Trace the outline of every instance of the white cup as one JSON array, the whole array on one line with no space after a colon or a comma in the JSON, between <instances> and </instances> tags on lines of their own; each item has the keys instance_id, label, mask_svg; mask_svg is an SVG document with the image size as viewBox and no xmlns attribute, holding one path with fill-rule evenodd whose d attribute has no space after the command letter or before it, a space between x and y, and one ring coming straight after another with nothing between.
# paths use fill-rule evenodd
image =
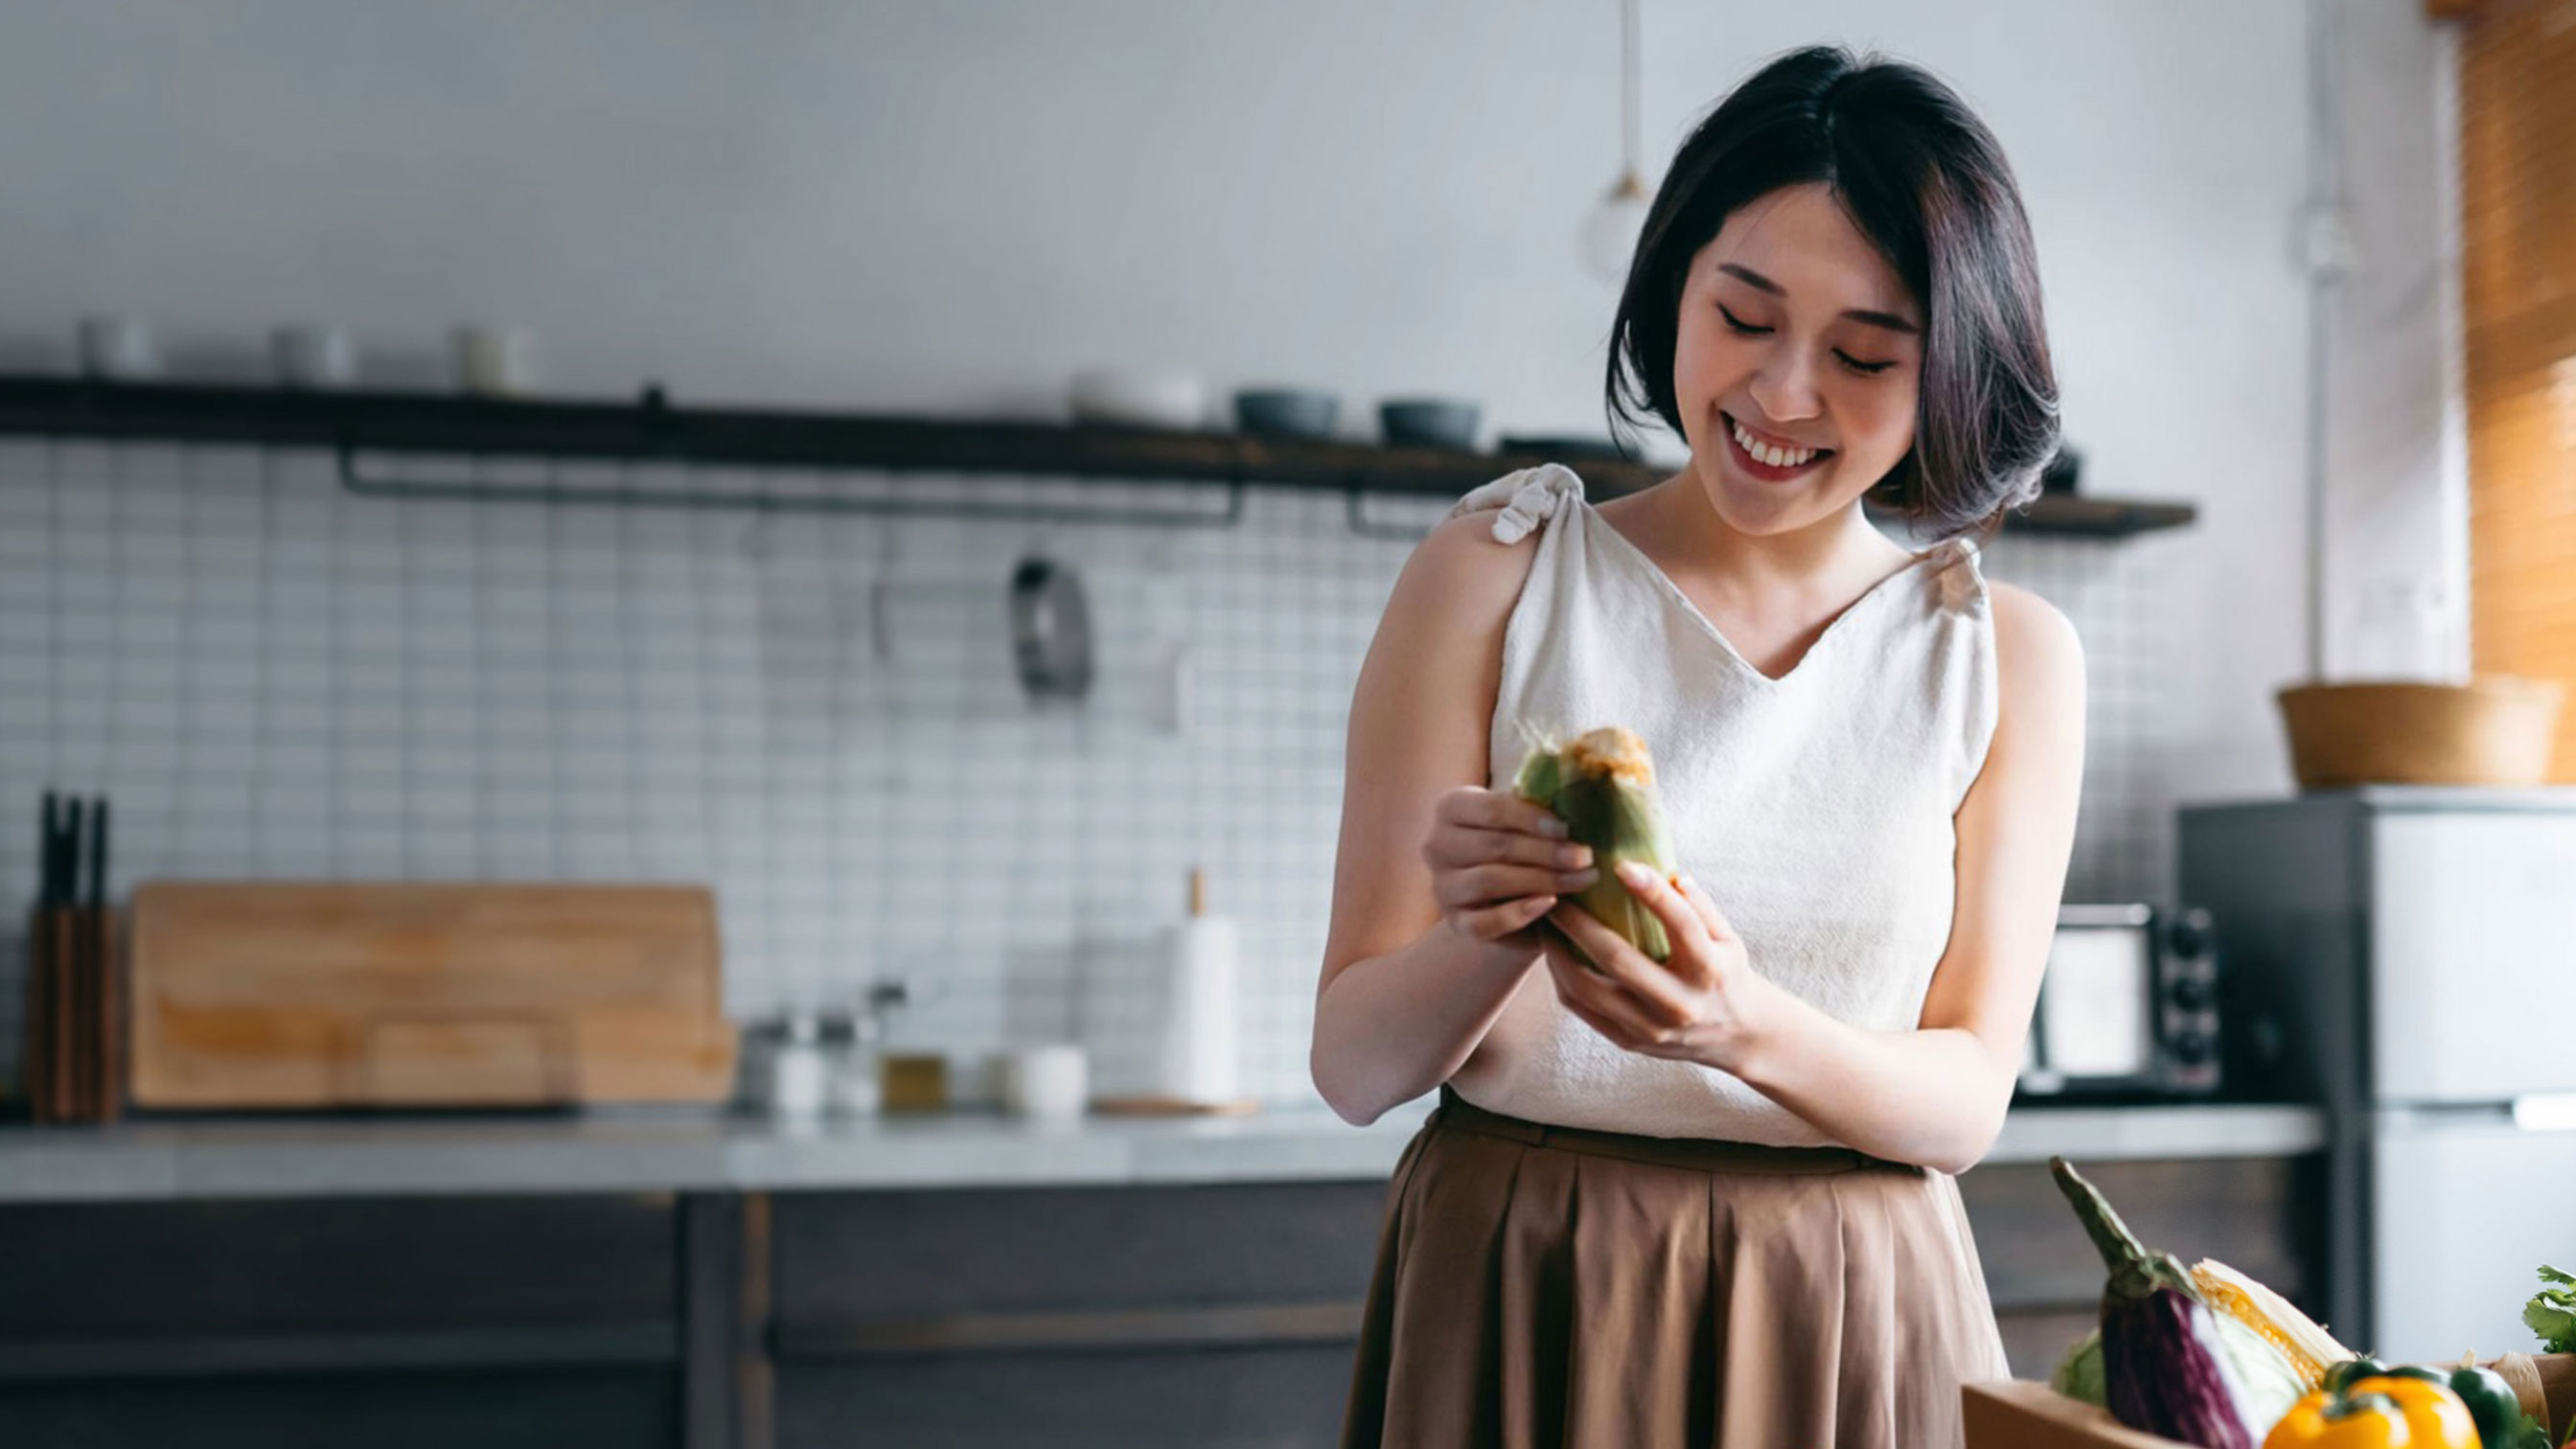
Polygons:
<instances>
[{"instance_id":1,"label":"white cup","mask_svg":"<svg viewBox=\"0 0 2576 1449\"><path fill-rule=\"evenodd\" d=\"M79 319L77 332L79 361L83 373L93 378L123 381L143 380L158 377L162 370L158 347L150 324L136 317L93 315Z\"/></svg>"},{"instance_id":2,"label":"white cup","mask_svg":"<svg viewBox=\"0 0 2576 1449\"><path fill-rule=\"evenodd\" d=\"M355 382L357 374L357 350L354 338L347 329L328 325L299 325L277 328L270 336L270 357L275 378L283 386L316 389L346 388Z\"/></svg>"},{"instance_id":3,"label":"white cup","mask_svg":"<svg viewBox=\"0 0 2576 1449\"><path fill-rule=\"evenodd\" d=\"M1000 1062L1000 1093L1004 1109L1017 1116L1060 1122L1079 1117L1089 1105L1087 1058L1080 1045L1053 1044L1020 1049L1006 1054Z\"/></svg>"},{"instance_id":4,"label":"white cup","mask_svg":"<svg viewBox=\"0 0 2576 1449\"><path fill-rule=\"evenodd\" d=\"M532 393L537 387L536 338L530 330L518 327L459 326L451 335L451 351L455 386L460 392L486 396L510 396Z\"/></svg>"}]
</instances>

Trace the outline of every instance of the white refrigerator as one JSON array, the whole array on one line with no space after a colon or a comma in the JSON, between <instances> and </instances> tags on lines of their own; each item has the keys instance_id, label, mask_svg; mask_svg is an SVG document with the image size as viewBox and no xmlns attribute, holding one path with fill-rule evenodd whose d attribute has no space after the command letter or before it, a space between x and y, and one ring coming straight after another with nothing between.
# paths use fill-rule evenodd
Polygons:
<instances>
[{"instance_id":1,"label":"white refrigerator","mask_svg":"<svg viewBox=\"0 0 2576 1449\"><path fill-rule=\"evenodd\" d=\"M2221 953L2221 1036L2229 1092L2317 1101L2328 1111L2328 1150L2323 1165L2322 1316L2342 1342L2396 1361L2456 1361L2462 1353L2538 1352L2538 1340L2519 1317L2543 1263L2576 1272L2576 788L2519 791L2370 787L2270 802L2193 807L2181 812L2179 888L2185 902L2212 911Z\"/></svg>"}]
</instances>

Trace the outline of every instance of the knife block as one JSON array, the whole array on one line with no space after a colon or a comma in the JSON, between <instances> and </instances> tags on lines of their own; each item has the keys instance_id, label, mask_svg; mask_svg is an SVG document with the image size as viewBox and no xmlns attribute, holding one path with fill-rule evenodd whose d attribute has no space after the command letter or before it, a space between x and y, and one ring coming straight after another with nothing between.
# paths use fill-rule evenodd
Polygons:
<instances>
[{"instance_id":1,"label":"knife block","mask_svg":"<svg viewBox=\"0 0 2576 1449\"><path fill-rule=\"evenodd\" d=\"M30 914L21 1079L32 1119L39 1123L91 1123L117 1120L124 1106L124 978L118 956L114 913L105 907L59 905L38 907Z\"/></svg>"}]
</instances>

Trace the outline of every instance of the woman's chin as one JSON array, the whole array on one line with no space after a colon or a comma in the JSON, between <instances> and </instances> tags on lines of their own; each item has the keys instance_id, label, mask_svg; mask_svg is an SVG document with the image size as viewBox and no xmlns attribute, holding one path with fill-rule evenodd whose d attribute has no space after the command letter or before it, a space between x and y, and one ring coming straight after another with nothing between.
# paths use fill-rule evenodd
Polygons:
<instances>
[{"instance_id":1,"label":"woman's chin","mask_svg":"<svg viewBox=\"0 0 2576 1449\"><path fill-rule=\"evenodd\" d=\"M1749 536L1767 536L1795 532L1822 522L1842 510L1829 494L1815 486L1817 480L1802 478L1782 485L1729 475L1722 464L1698 469L1703 491L1717 515L1732 531Z\"/></svg>"}]
</instances>

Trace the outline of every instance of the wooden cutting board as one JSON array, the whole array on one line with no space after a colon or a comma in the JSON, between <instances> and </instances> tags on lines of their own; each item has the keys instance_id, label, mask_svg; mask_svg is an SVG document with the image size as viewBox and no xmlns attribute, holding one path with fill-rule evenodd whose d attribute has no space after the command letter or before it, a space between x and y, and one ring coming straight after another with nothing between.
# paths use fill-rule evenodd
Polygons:
<instances>
[{"instance_id":1,"label":"wooden cutting board","mask_svg":"<svg viewBox=\"0 0 2576 1449\"><path fill-rule=\"evenodd\" d=\"M720 956L713 894L695 886L213 883L163 881L136 887L130 921L132 1089L135 1105L167 1109L489 1106L721 1100L732 1090L736 1034L722 1012Z\"/></svg>"}]
</instances>

